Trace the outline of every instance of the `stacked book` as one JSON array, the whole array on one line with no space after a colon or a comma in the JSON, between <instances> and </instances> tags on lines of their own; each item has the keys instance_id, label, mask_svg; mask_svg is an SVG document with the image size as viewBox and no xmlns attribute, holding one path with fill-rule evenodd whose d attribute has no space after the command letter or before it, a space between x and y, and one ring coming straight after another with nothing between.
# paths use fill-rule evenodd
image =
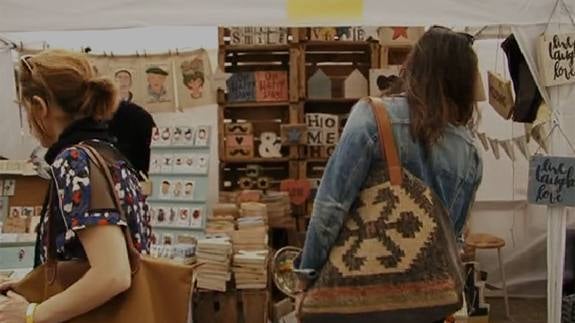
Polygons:
<instances>
[{"instance_id":1,"label":"stacked book","mask_svg":"<svg viewBox=\"0 0 575 323\"><path fill-rule=\"evenodd\" d=\"M267 229L267 208L265 204L252 202L248 203L242 203L240 207L240 217L236 220L238 229L232 233L232 238L234 249L234 251L256 251L267 250L268 240Z\"/></svg>"},{"instance_id":2,"label":"stacked book","mask_svg":"<svg viewBox=\"0 0 575 323\"><path fill-rule=\"evenodd\" d=\"M233 256L233 270L237 289L266 289L268 279L267 272L267 264L268 250L262 250L260 251L240 251Z\"/></svg>"},{"instance_id":3,"label":"stacked book","mask_svg":"<svg viewBox=\"0 0 575 323\"><path fill-rule=\"evenodd\" d=\"M204 264L198 268L198 272L197 283L199 288L224 292L226 291L227 282L231 280L230 265L232 254L232 245L229 238L224 236L225 237L220 237L208 238L198 241L196 255L198 263Z\"/></svg>"},{"instance_id":4,"label":"stacked book","mask_svg":"<svg viewBox=\"0 0 575 323\"><path fill-rule=\"evenodd\" d=\"M229 236L235 229L235 220L239 213L237 206L234 204L223 204L222 203L214 205L211 216L208 217L206 227L206 234L225 234Z\"/></svg>"},{"instance_id":5,"label":"stacked book","mask_svg":"<svg viewBox=\"0 0 575 323\"><path fill-rule=\"evenodd\" d=\"M261 202L262 203L266 204L267 208L269 226L273 228L295 228L295 220L291 212L291 204L289 194L288 192L269 192L262 197Z\"/></svg>"}]
</instances>

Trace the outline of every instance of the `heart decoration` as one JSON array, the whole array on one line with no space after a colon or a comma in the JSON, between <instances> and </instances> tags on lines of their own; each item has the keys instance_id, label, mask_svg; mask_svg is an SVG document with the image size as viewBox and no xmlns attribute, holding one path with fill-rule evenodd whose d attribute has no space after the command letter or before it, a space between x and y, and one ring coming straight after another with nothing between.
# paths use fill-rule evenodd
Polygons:
<instances>
[{"instance_id":1,"label":"heart decoration","mask_svg":"<svg viewBox=\"0 0 575 323\"><path fill-rule=\"evenodd\" d=\"M280 191L288 192L289 194L291 203L298 206L302 205L306 202L310 195L311 190L311 186L309 180L304 179L302 180L289 179L281 181L280 186Z\"/></svg>"}]
</instances>

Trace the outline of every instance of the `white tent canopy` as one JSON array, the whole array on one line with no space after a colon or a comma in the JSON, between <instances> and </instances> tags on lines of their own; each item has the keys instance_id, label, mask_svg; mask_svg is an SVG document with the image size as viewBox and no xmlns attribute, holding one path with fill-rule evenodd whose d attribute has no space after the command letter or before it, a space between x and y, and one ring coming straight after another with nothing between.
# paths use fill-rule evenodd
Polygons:
<instances>
[{"instance_id":1,"label":"white tent canopy","mask_svg":"<svg viewBox=\"0 0 575 323\"><path fill-rule=\"evenodd\" d=\"M526 25L546 23L555 4L555 0L436 0L432 1L412 0L348 0L348 2L363 3L363 18L339 17L320 19L311 17L303 21L290 19L286 10L289 0L164 0L102 0L94 1L60 0L41 1L33 0L3 0L0 4L0 32L63 30L80 30L113 29L152 26L161 26L270 25L336 25L357 24L378 26L383 25L429 25L436 24L464 26L475 26L505 24ZM575 12L575 1L567 0L572 12ZM322 1L327 6L336 1Z\"/></svg>"}]
</instances>

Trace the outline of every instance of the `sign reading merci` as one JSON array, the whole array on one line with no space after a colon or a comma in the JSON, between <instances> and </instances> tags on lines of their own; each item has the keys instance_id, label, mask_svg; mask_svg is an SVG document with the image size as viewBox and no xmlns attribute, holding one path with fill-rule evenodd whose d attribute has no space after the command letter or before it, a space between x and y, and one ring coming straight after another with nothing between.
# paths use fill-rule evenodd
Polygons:
<instances>
[{"instance_id":1,"label":"sign reading merci","mask_svg":"<svg viewBox=\"0 0 575 323\"><path fill-rule=\"evenodd\" d=\"M287 11L289 20L294 21L305 21L313 19L316 20L327 19L331 20L340 19L360 19L363 17L364 9L364 0L287 0Z\"/></svg>"},{"instance_id":2,"label":"sign reading merci","mask_svg":"<svg viewBox=\"0 0 575 323\"><path fill-rule=\"evenodd\" d=\"M528 199L529 203L553 206L575 206L575 158L559 157L552 157L536 155L531 158L529 168Z\"/></svg>"}]
</instances>

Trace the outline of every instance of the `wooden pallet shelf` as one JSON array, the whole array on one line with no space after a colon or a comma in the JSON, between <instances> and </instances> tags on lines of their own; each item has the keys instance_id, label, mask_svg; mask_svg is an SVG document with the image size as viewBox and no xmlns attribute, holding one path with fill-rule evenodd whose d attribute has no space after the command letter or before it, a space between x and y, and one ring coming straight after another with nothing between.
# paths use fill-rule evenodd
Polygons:
<instances>
[{"instance_id":1,"label":"wooden pallet shelf","mask_svg":"<svg viewBox=\"0 0 575 323\"><path fill-rule=\"evenodd\" d=\"M243 164L264 163L276 163L289 162L290 158L286 157L284 158L259 158L239 159L220 158L220 162L224 164Z\"/></svg>"},{"instance_id":2,"label":"wooden pallet shelf","mask_svg":"<svg viewBox=\"0 0 575 323\"><path fill-rule=\"evenodd\" d=\"M286 101L281 101L283 102L231 102L223 104L222 106L226 108L255 108L276 107L289 107L290 103Z\"/></svg>"}]
</instances>

